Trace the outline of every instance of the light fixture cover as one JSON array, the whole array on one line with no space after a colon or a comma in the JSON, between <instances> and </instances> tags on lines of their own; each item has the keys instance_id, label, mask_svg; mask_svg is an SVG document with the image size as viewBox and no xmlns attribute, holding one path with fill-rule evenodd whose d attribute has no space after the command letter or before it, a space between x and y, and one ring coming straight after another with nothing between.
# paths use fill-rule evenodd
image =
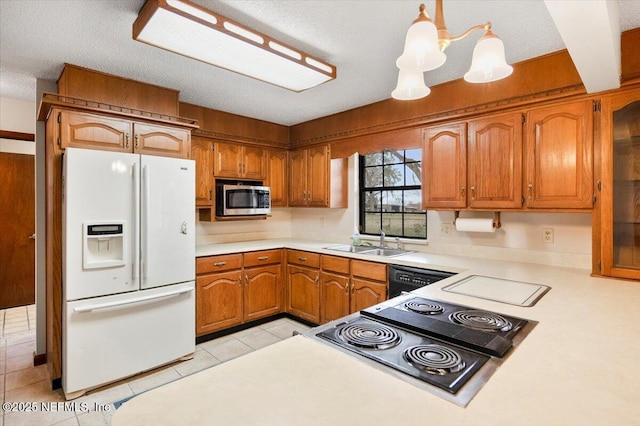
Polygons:
<instances>
[{"instance_id":1,"label":"light fixture cover","mask_svg":"<svg viewBox=\"0 0 640 426\"><path fill-rule=\"evenodd\" d=\"M430 93L430 88L425 85L424 78L424 74L420 71L410 71L399 69L397 87L392 92L392 98L400 100L413 100L422 98L428 96Z\"/></svg>"},{"instance_id":2,"label":"light fixture cover","mask_svg":"<svg viewBox=\"0 0 640 426\"><path fill-rule=\"evenodd\" d=\"M435 69L441 66L446 61L446 55L440 49L438 43L438 36L436 26L430 21L426 20L422 20L413 23L407 31L404 50L401 56L397 59L396 64L398 68L402 70L423 72Z\"/></svg>"},{"instance_id":3,"label":"light fixture cover","mask_svg":"<svg viewBox=\"0 0 640 426\"><path fill-rule=\"evenodd\" d=\"M336 78L336 67L283 43L188 1L166 0L147 0L133 25L133 39L223 68L282 87L298 92L308 89Z\"/></svg>"},{"instance_id":4,"label":"light fixture cover","mask_svg":"<svg viewBox=\"0 0 640 426\"><path fill-rule=\"evenodd\" d=\"M469 71L464 75L464 80L471 83L484 83L496 81L507 77L512 74L514 68L506 63L505 57L504 44L496 35L486 35L479 40L474 48L471 67Z\"/></svg>"}]
</instances>

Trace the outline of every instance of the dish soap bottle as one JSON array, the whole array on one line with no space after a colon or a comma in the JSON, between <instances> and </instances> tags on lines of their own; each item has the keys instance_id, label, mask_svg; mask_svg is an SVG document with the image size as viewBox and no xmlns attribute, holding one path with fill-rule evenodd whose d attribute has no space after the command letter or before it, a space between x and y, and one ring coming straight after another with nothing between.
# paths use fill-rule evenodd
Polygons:
<instances>
[{"instance_id":1,"label":"dish soap bottle","mask_svg":"<svg viewBox=\"0 0 640 426\"><path fill-rule=\"evenodd\" d=\"M359 246L360 244L360 235L357 229L356 229L352 237L352 245L355 246Z\"/></svg>"}]
</instances>

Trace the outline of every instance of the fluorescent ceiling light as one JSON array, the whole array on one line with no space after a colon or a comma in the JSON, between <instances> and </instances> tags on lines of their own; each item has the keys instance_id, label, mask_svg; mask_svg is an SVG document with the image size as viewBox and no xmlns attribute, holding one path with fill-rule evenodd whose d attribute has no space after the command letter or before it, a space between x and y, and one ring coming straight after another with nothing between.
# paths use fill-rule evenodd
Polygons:
<instances>
[{"instance_id":1,"label":"fluorescent ceiling light","mask_svg":"<svg viewBox=\"0 0 640 426\"><path fill-rule=\"evenodd\" d=\"M336 78L336 70L334 66L274 39L244 26L225 17L187 1L167 0L147 0L133 25L133 39L223 68L260 80L298 92L308 89Z\"/></svg>"}]
</instances>

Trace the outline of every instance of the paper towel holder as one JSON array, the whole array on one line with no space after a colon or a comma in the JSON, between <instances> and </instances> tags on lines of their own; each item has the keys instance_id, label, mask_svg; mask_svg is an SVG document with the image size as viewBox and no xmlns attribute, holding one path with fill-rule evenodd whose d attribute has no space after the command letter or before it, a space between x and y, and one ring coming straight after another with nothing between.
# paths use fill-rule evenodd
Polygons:
<instances>
[{"instance_id":1,"label":"paper towel holder","mask_svg":"<svg viewBox=\"0 0 640 426\"><path fill-rule=\"evenodd\" d=\"M494 212L493 225L494 228L497 229L501 228L500 213L501 212ZM461 211L454 211L454 219L453 224L455 227L455 223L458 218L459 218L460 212Z\"/></svg>"}]
</instances>

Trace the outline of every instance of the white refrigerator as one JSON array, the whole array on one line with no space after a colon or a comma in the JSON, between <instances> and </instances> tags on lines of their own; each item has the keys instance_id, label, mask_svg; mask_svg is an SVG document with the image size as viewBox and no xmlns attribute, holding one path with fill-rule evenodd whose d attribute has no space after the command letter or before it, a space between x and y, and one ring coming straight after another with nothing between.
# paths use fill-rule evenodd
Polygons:
<instances>
[{"instance_id":1,"label":"white refrigerator","mask_svg":"<svg viewBox=\"0 0 640 426\"><path fill-rule=\"evenodd\" d=\"M116 152L68 148L63 157L63 343L62 385L67 399L78 397L90 389L192 355L195 349L195 161L189 160Z\"/></svg>"}]
</instances>

